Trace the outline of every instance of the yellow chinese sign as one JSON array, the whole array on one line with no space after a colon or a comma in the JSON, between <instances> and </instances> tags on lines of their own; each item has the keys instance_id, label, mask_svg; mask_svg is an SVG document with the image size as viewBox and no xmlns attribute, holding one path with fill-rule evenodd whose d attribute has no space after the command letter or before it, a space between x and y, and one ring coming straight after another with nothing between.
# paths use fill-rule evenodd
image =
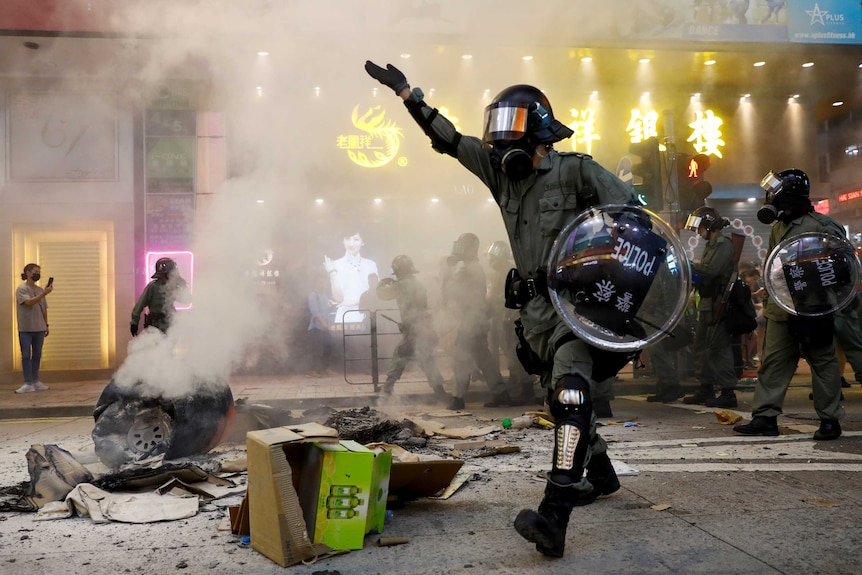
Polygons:
<instances>
[{"instance_id":1,"label":"yellow chinese sign","mask_svg":"<svg viewBox=\"0 0 862 575\"><path fill-rule=\"evenodd\" d=\"M385 112L380 105L370 108L360 117L358 104L352 111L352 125L363 133L357 134L338 135L337 140L338 148L346 150L351 161L362 167L369 168L377 168L385 165L395 158L399 151L403 131L393 121L385 119Z\"/></svg>"},{"instance_id":2,"label":"yellow chinese sign","mask_svg":"<svg viewBox=\"0 0 862 575\"><path fill-rule=\"evenodd\" d=\"M707 110L704 112L696 111L696 120L688 125L692 128L692 133L686 142L693 142L694 149L699 153L716 156L722 159L722 154L719 148L725 145L720 127L723 123L722 119L714 114L712 110Z\"/></svg>"},{"instance_id":3,"label":"yellow chinese sign","mask_svg":"<svg viewBox=\"0 0 862 575\"><path fill-rule=\"evenodd\" d=\"M658 117L658 113L653 110L644 113L639 109L632 109L629 122L626 131L629 134L631 143L638 143L653 137L658 137L657 125Z\"/></svg>"},{"instance_id":4,"label":"yellow chinese sign","mask_svg":"<svg viewBox=\"0 0 862 575\"><path fill-rule=\"evenodd\" d=\"M600 135L597 133L595 125L596 117L595 109L589 108L583 110L571 109L570 112L574 121L567 126L573 130L574 134L572 138L572 149L577 152L582 150L579 149L580 145L585 145L584 153L592 155L592 141L600 139Z\"/></svg>"}]
</instances>

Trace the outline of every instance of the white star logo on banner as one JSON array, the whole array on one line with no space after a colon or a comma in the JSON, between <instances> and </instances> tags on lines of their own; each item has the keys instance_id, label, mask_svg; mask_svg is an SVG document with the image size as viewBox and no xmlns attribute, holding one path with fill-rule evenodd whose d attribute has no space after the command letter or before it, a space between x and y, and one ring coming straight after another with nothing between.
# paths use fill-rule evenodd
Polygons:
<instances>
[{"instance_id":1,"label":"white star logo on banner","mask_svg":"<svg viewBox=\"0 0 862 575\"><path fill-rule=\"evenodd\" d=\"M813 24L818 23L825 26L824 17L830 13L824 10L820 10L818 3L815 3L814 9L806 12L811 18L810 25L815 25Z\"/></svg>"}]
</instances>

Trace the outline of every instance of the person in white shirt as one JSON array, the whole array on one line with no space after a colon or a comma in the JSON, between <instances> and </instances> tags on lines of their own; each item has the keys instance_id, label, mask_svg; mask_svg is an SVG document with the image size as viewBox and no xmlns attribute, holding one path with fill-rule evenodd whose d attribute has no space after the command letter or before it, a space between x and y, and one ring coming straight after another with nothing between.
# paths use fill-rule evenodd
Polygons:
<instances>
[{"instance_id":1,"label":"person in white shirt","mask_svg":"<svg viewBox=\"0 0 862 575\"><path fill-rule=\"evenodd\" d=\"M372 260L363 258L360 253L361 249L365 244L359 231L344 236L343 241L345 249L345 256L332 261L328 256L324 256L324 266L329 275L332 297L337 306L334 320L335 324L340 324L344 321L351 322L361 322L365 317L361 314L348 314L345 319L345 312L358 310L360 296L369 289L368 276L372 274L378 274L377 264Z\"/></svg>"}]
</instances>

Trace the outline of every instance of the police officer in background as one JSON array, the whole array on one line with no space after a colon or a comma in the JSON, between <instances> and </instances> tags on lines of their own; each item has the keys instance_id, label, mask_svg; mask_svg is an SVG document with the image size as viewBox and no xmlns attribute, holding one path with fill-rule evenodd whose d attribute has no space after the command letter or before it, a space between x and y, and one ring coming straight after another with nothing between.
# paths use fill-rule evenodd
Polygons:
<instances>
[{"instance_id":1,"label":"police officer in background","mask_svg":"<svg viewBox=\"0 0 862 575\"><path fill-rule=\"evenodd\" d=\"M460 235L454 243L451 255L447 259L448 266L443 278L442 288L444 302L454 308L458 322L454 353L455 393L449 409L458 410L465 408L464 399L468 389L474 365L478 368L493 396L491 401L484 403L485 407L509 406L513 403L502 381L498 358L490 353L488 342L488 333L490 325L487 301L487 286L485 274L478 257L479 239L475 234L465 233Z\"/></svg>"},{"instance_id":2,"label":"police officer in background","mask_svg":"<svg viewBox=\"0 0 862 575\"><path fill-rule=\"evenodd\" d=\"M180 276L176 263L172 258L162 257L155 262L155 272L150 278L154 281L149 282L139 297L132 311L130 331L132 336L137 336L139 329L140 317L144 309L148 308L148 312L144 317L144 328L151 326L155 327L164 333L172 323L176 311L174 306L175 302L186 304L191 301L186 281Z\"/></svg>"},{"instance_id":3,"label":"police officer in background","mask_svg":"<svg viewBox=\"0 0 862 575\"><path fill-rule=\"evenodd\" d=\"M764 348L752 405L752 419L749 423L736 425L733 431L746 435L778 436L779 432L777 422L790 381L796 370L800 357L804 357L811 368L814 406L820 420L820 426L813 436L814 440L832 440L842 435L839 420L845 413L840 403L841 385L834 334L833 314L815 317L792 316L782 309L767 292L765 296L765 315L767 319ZM789 169L777 173L769 172L760 184L766 192L765 202L756 215L763 224L773 224L769 239L768 254L783 241L808 232L816 232L844 238L844 229L829 217L815 212L809 198L810 186L808 176L800 169Z\"/></svg>"},{"instance_id":4,"label":"police officer in background","mask_svg":"<svg viewBox=\"0 0 862 575\"><path fill-rule=\"evenodd\" d=\"M391 267L394 278L388 277L380 280L376 288L377 297L385 301L396 300L402 321L398 325L402 338L394 350L387 374L387 378L381 391L384 397L391 396L395 383L402 375L410 359L416 358L425 374L437 400L444 403L450 401L452 397L443 389L443 378L438 368L433 354L437 339L433 329L431 316L428 308L427 291L415 276L417 272L411 258L406 255L398 255L393 259Z\"/></svg>"},{"instance_id":5,"label":"police officer in background","mask_svg":"<svg viewBox=\"0 0 862 575\"><path fill-rule=\"evenodd\" d=\"M492 272L489 277L488 296L488 303L491 320L490 341L492 355L495 355L501 351L506 360L509 376L507 385L510 395L530 403L536 400L533 390L533 376L526 372L517 357L516 350L518 342L515 332L514 322L517 317L517 311L507 308L504 304L505 284L507 273L514 265L510 247L505 241L497 240L491 243L486 253Z\"/></svg>"},{"instance_id":6,"label":"police officer in background","mask_svg":"<svg viewBox=\"0 0 862 575\"><path fill-rule=\"evenodd\" d=\"M451 122L425 103L421 89L411 89L403 73L389 63L385 69L369 61L364 65L367 72L402 98L409 112L430 139L434 150L454 157L489 188L502 213L517 268L510 279L512 304L519 308L525 341L544 365L541 384L550 390L548 401L555 423L555 442L552 468L547 477L545 492L537 511L524 508L514 520L515 530L545 555L559 557L564 553L566 529L573 507L592 503L598 496L613 493L620 487L606 450L606 443L597 433L591 398L591 380L603 380L615 374L626 362L607 373L597 373L594 368L608 368L607 362L593 362L593 348L575 335L551 304L544 270L555 240L564 226L590 205L634 203L633 190L586 155L554 151L553 144L574 135L572 131L554 118L549 101L539 89L526 85L512 86L501 91L486 109L483 139L459 134Z\"/></svg>"},{"instance_id":7,"label":"police officer in background","mask_svg":"<svg viewBox=\"0 0 862 575\"><path fill-rule=\"evenodd\" d=\"M706 243L701 259L690 264L700 298L694 345L697 378L700 386L697 392L682 399L685 404L701 404L709 407L736 408L738 403L734 390L737 380L731 343L731 336L725 325L723 317L716 319L716 309L734 272L733 255L733 246L730 240L721 233L722 229L729 225L729 221L721 217L717 210L706 205L694 210L687 219L686 229L696 232ZM716 384L721 390L721 394L716 398L714 390Z\"/></svg>"}]
</instances>

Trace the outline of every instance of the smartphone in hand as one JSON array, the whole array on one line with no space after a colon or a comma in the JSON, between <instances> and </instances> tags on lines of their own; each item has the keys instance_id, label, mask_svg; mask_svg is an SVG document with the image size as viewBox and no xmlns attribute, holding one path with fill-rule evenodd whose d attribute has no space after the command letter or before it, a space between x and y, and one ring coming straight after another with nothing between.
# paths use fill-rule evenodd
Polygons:
<instances>
[{"instance_id":1,"label":"smartphone in hand","mask_svg":"<svg viewBox=\"0 0 862 575\"><path fill-rule=\"evenodd\" d=\"M53 281L54 281L54 277L49 277L47 285L47 287L52 287Z\"/></svg>"}]
</instances>

